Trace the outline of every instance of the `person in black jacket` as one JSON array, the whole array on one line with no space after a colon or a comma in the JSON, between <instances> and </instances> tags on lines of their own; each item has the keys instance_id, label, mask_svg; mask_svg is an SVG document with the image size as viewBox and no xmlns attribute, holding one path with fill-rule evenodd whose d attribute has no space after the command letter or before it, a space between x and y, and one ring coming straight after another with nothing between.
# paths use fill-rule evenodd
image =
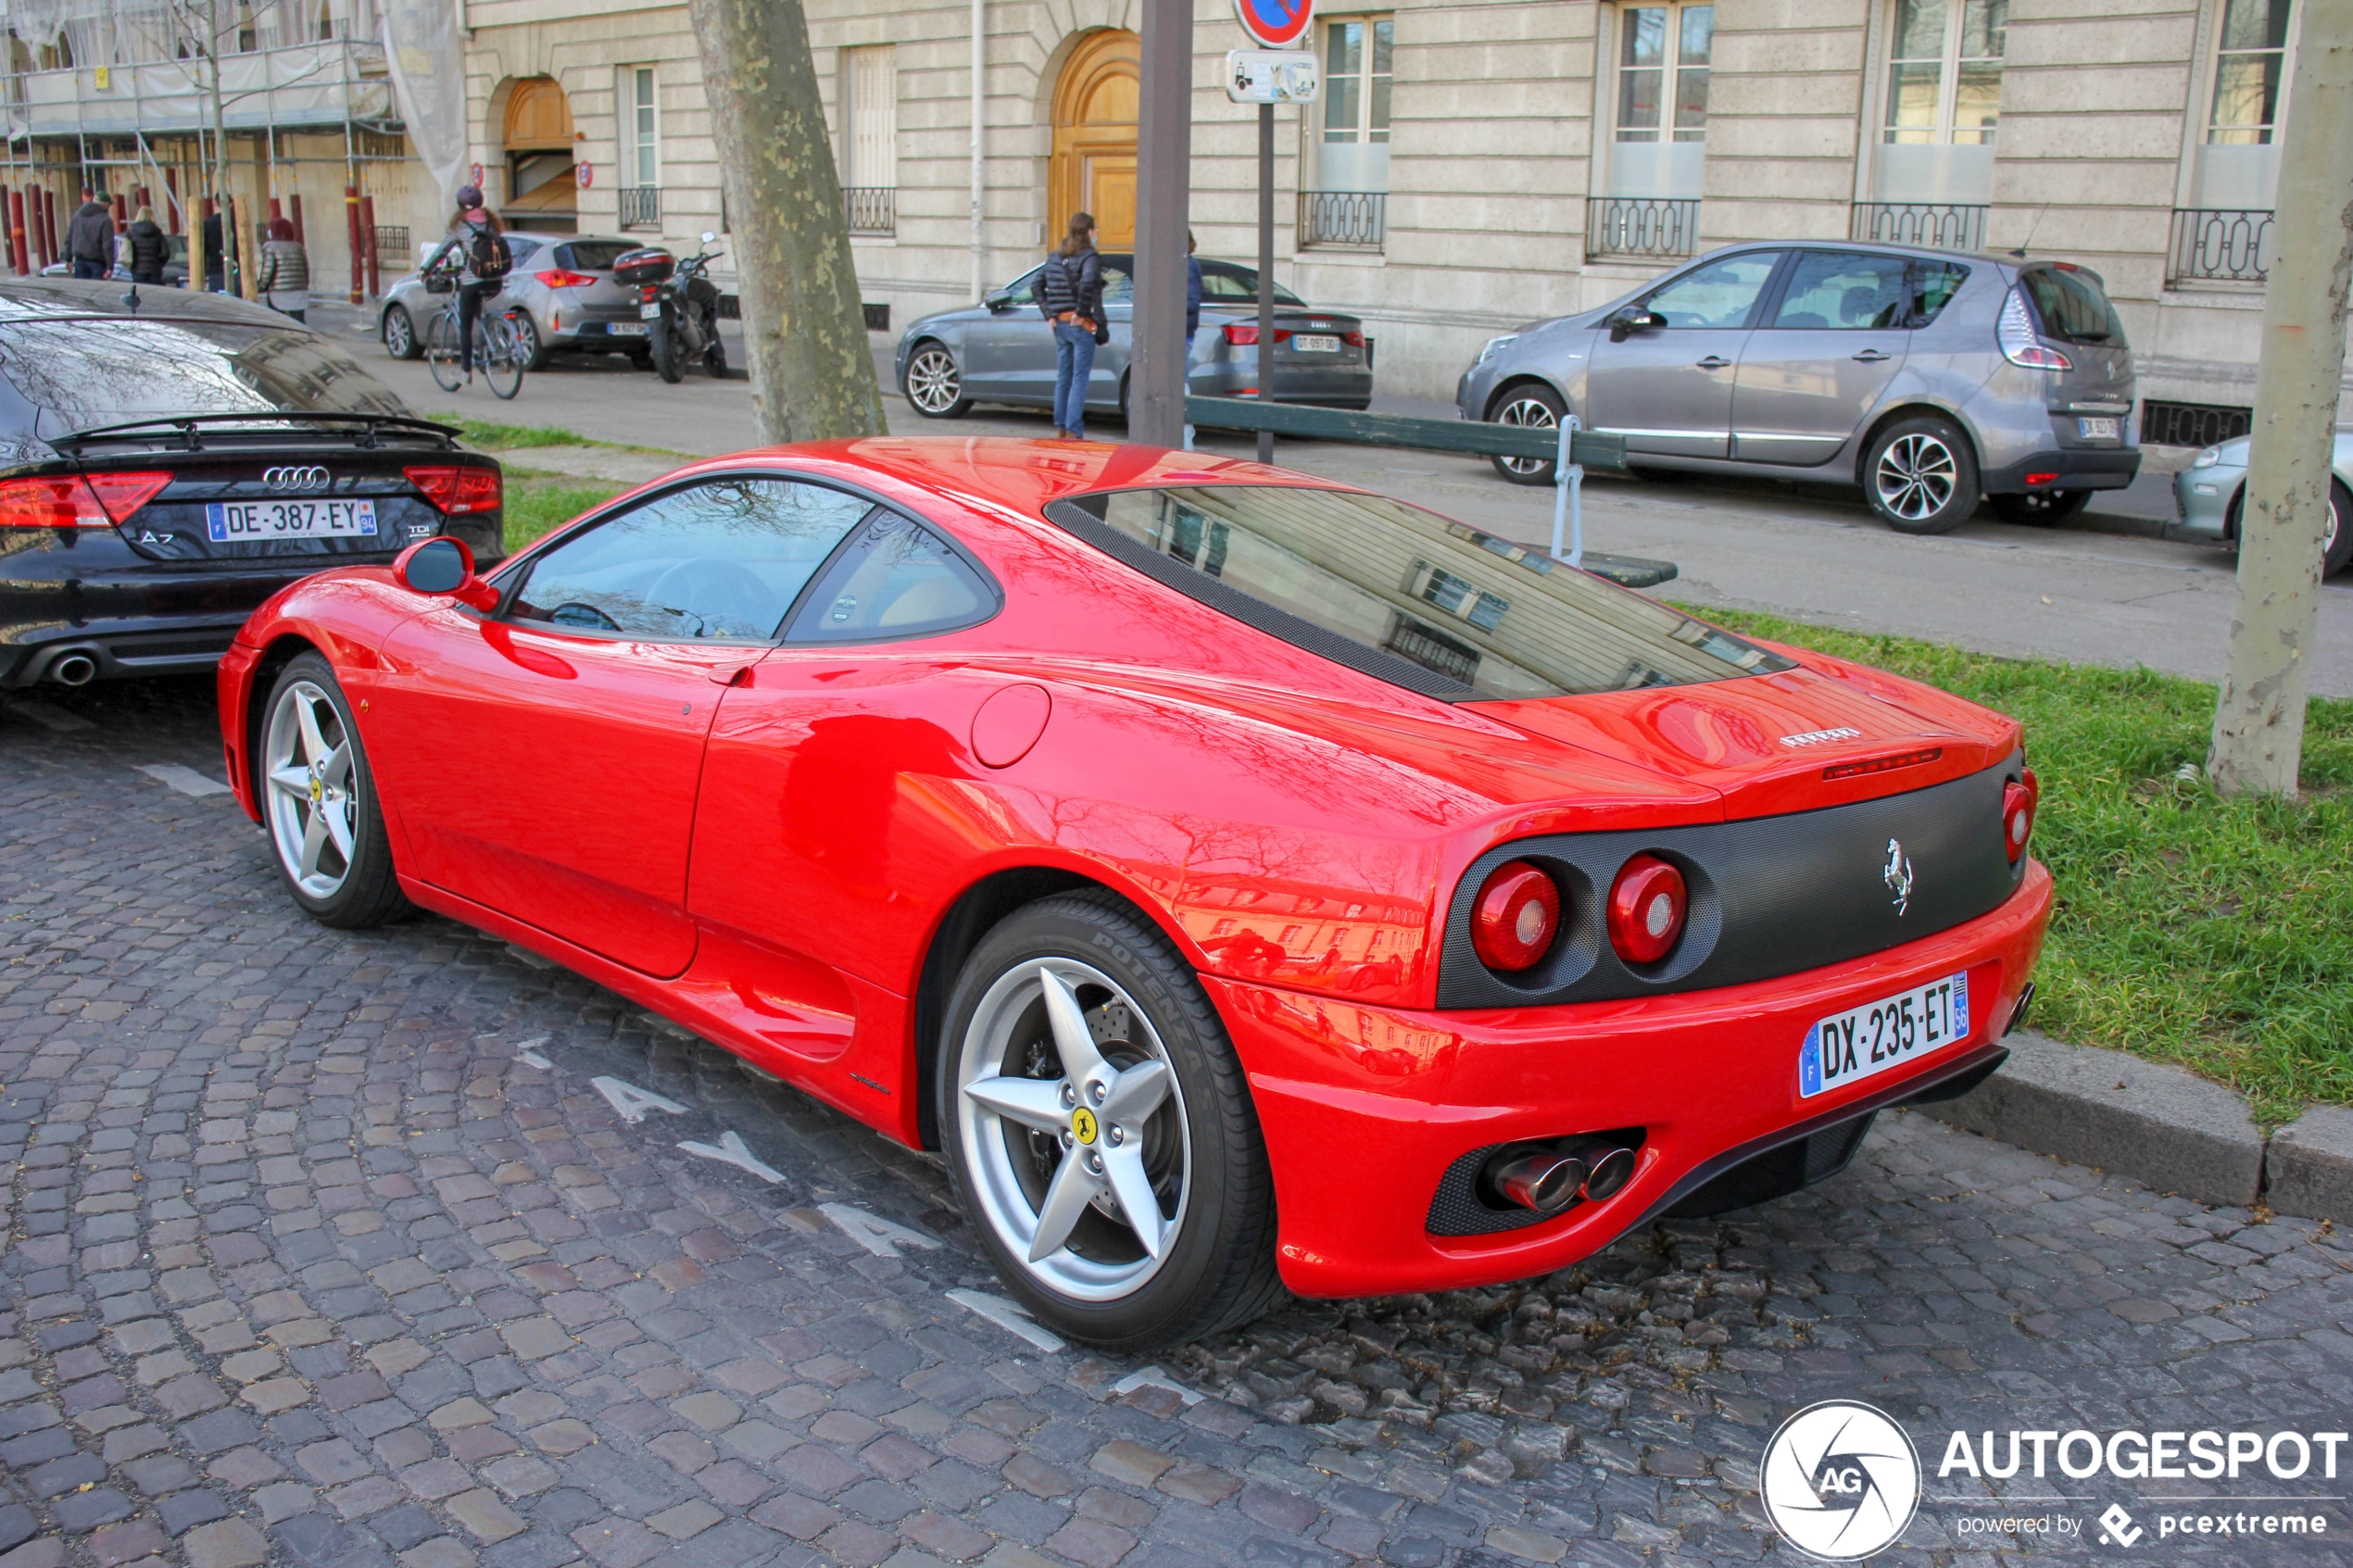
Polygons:
<instances>
[{"instance_id":1,"label":"person in black jacket","mask_svg":"<svg viewBox=\"0 0 2353 1568\"><path fill-rule=\"evenodd\" d=\"M1072 215L1067 234L1049 257L1041 275L1038 295L1041 312L1051 324L1056 345L1055 422L1060 439L1083 440L1084 408L1102 319L1100 259L1094 246L1095 220L1084 211Z\"/></svg>"},{"instance_id":2,"label":"person in black jacket","mask_svg":"<svg viewBox=\"0 0 2353 1568\"><path fill-rule=\"evenodd\" d=\"M112 217L107 207L95 199L87 199L69 222L65 245L71 265L72 276L78 279L105 279L110 272L115 261L116 239Z\"/></svg>"},{"instance_id":3,"label":"person in black jacket","mask_svg":"<svg viewBox=\"0 0 2353 1568\"><path fill-rule=\"evenodd\" d=\"M223 229L221 214L217 210L202 219L202 230L205 273L204 286L208 292L219 293L226 292L226 260L223 249Z\"/></svg>"},{"instance_id":4,"label":"person in black jacket","mask_svg":"<svg viewBox=\"0 0 2353 1568\"><path fill-rule=\"evenodd\" d=\"M142 205L125 233L128 264L132 282L160 286L165 283L164 268L170 253L169 238L156 220L151 207Z\"/></svg>"}]
</instances>

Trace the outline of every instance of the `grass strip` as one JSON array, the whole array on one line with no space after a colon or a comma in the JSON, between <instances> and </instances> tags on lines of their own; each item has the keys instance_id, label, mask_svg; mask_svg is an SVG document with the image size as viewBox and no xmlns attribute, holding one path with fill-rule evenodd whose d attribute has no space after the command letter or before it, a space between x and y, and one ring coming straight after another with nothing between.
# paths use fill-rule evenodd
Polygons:
<instances>
[{"instance_id":1,"label":"grass strip","mask_svg":"<svg viewBox=\"0 0 2353 1568\"><path fill-rule=\"evenodd\" d=\"M589 446L614 445L595 440L560 427L515 425L478 420L457 412L432 412L423 417L459 428L466 442L482 448L496 449L579 445Z\"/></svg>"},{"instance_id":2,"label":"grass strip","mask_svg":"<svg viewBox=\"0 0 2353 1568\"><path fill-rule=\"evenodd\" d=\"M2220 797L2201 777L2217 696L2211 684L2154 672L2001 658L1903 637L1867 634L1762 614L1686 607L1709 621L1917 678L2020 719L2043 795L2033 849L2057 876L2058 901L2040 970L2034 1024L2073 1043L2110 1047L2182 1065L2240 1090L2266 1125L2292 1119L2306 1102L2353 1104L2353 701L2314 699L2308 715L2300 802Z\"/></svg>"},{"instance_id":3,"label":"grass strip","mask_svg":"<svg viewBox=\"0 0 2353 1568\"><path fill-rule=\"evenodd\" d=\"M518 550L630 486L612 483L563 477L551 481L510 482L506 491L504 520L504 539L510 550Z\"/></svg>"}]
</instances>

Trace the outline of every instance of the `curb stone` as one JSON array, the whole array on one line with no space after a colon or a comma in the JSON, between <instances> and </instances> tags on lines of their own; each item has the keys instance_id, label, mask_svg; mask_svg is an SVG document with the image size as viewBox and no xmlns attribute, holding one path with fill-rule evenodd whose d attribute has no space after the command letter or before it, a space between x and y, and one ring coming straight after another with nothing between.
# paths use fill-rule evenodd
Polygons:
<instances>
[{"instance_id":1,"label":"curb stone","mask_svg":"<svg viewBox=\"0 0 2353 1568\"><path fill-rule=\"evenodd\" d=\"M2026 1029L2007 1039L2011 1054L2006 1064L1976 1090L1957 1099L1912 1108L1957 1127L2076 1163L2134 1176L2159 1192L2173 1192L2208 1205L2253 1207L2262 1196L2267 1143L2238 1094L2182 1069L2108 1049L2068 1045ZM2353 1190L2353 1135L2334 1143L2336 1191ZM2328 1190L2326 1175L2320 1182L2299 1181L2298 1189ZM2336 1210L2353 1218L2353 1203Z\"/></svg>"},{"instance_id":2,"label":"curb stone","mask_svg":"<svg viewBox=\"0 0 2353 1568\"><path fill-rule=\"evenodd\" d=\"M2353 1109L2314 1106L2307 1109L2297 1121L2272 1135L2267 1155L2268 1201L2275 1211L2290 1215L2353 1221Z\"/></svg>"}]
</instances>

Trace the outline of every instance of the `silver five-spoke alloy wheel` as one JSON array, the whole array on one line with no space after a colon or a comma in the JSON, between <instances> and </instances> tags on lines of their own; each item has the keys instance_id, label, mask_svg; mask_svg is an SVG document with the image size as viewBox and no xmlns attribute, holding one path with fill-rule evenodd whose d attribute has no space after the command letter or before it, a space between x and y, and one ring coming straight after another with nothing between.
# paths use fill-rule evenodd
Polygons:
<instances>
[{"instance_id":1,"label":"silver five-spoke alloy wheel","mask_svg":"<svg viewBox=\"0 0 2353 1568\"><path fill-rule=\"evenodd\" d=\"M955 360L947 349L933 344L915 353L906 371L906 395L921 412L936 416L948 414L962 399L960 374Z\"/></svg>"},{"instance_id":2,"label":"silver five-spoke alloy wheel","mask_svg":"<svg viewBox=\"0 0 2353 1568\"><path fill-rule=\"evenodd\" d=\"M1934 516L1950 502L1958 483L1958 466L1950 448L1934 434L1918 432L1906 433L1889 444L1880 458L1872 478L1880 503L1890 513L1907 521L1920 521Z\"/></svg>"},{"instance_id":3,"label":"silver five-spoke alloy wheel","mask_svg":"<svg viewBox=\"0 0 2353 1568\"><path fill-rule=\"evenodd\" d=\"M359 821L353 748L333 702L321 687L307 680L285 686L270 716L264 740L263 769L267 785L267 815L274 845L291 880L306 896L321 900L337 893L351 872Z\"/></svg>"},{"instance_id":4,"label":"silver five-spoke alloy wheel","mask_svg":"<svg viewBox=\"0 0 2353 1568\"><path fill-rule=\"evenodd\" d=\"M1493 422L1506 425L1551 429L1556 428L1558 422L1555 411L1546 401L1534 395L1524 394L1513 398L1497 410ZM1533 475L1548 470L1551 465L1547 459L1505 457L1498 461L1516 474Z\"/></svg>"},{"instance_id":5,"label":"silver five-spoke alloy wheel","mask_svg":"<svg viewBox=\"0 0 2353 1568\"><path fill-rule=\"evenodd\" d=\"M955 1104L971 1194L1005 1250L1039 1284L1072 1299L1106 1303L1133 1294L1160 1270L1185 1219L1189 1188L1188 1126L1182 1091L1162 1042L1140 1008L1104 972L1075 959L1052 957L1026 961L1000 975L980 1000L968 1027Z\"/></svg>"}]
</instances>

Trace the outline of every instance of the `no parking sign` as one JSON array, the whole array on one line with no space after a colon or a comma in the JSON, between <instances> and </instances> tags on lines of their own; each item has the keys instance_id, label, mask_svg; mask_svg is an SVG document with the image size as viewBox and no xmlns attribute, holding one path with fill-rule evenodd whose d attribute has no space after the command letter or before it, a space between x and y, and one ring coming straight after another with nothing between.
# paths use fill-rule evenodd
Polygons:
<instances>
[{"instance_id":1,"label":"no parking sign","mask_svg":"<svg viewBox=\"0 0 2353 1568\"><path fill-rule=\"evenodd\" d=\"M1265 49L1287 49L1298 46L1308 38L1313 20L1314 0L1235 0L1237 18L1247 32Z\"/></svg>"}]
</instances>

